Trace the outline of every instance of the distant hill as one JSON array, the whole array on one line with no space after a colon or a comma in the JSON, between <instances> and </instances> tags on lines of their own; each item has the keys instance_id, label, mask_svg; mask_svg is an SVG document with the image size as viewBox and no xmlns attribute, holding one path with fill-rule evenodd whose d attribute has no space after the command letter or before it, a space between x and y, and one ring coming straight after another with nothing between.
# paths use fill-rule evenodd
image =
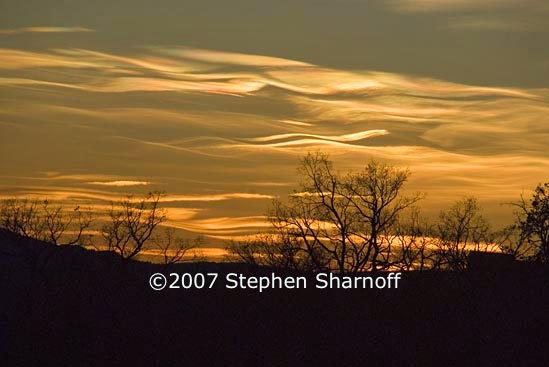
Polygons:
<instances>
[{"instance_id":1,"label":"distant hill","mask_svg":"<svg viewBox=\"0 0 549 367\"><path fill-rule=\"evenodd\" d=\"M487 276L479 273L404 273L401 288L389 290L270 290L262 293L218 287L210 290L151 290L148 282L151 274L165 271L162 265L123 260L111 253L90 251L77 247L57 247L0 230L0 348L0 366L191 366L202 365L223 366L231 364L246 366L394 365L399 366L453 365L468 366L547 365L549 318L549 277L544 272L523 270ZM222 276L230 272L249 274L269 274L273 269L260 269L233 263L191 263L175 265L166 272L217 272Z\"/></svg>"}]
</instances>

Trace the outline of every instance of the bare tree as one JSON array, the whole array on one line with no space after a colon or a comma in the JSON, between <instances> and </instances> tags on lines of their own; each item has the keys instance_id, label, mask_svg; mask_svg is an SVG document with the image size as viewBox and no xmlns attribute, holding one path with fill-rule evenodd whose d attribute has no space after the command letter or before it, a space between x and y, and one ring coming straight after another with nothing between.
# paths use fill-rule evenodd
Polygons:
<instances>
[{"instance_id":1,"label":"bare tree","mask_svg":"<svg viewBox=\"0 0 549 367\"><path fill-rule=\"evenodd\" d=\"M2 205L0 209L0 225L5 229L23 236L36 239L41 239L43 232L43 223L38 212L40 202L37 200L11 198L2 201Z\"/></svg>"},{"instance_id":2,"label":"bare tree","mask_svg":"<svg viewBox=\"0 0 549 367\"><path fill-rule=\"evenodd\" d=\"M266 266L278 269L286 269L297 270L307 272L317 269L300 245L299 241L294 238L287 236L282 237L274 234L261 234L252 237L246 241L238 242L231 242L227 248L229 252L245 263L256 266Z\"/></svg>"},{"instance_id":3,"label":"bare tree","mask_svg":"<svg viewBox=\"0 0 549 367\"><path fill-rule=\"evenodd\" d=\"M522 250L527 257L532 258L544 263L549 262L549 182L537 186L531 198L527 201L522 195L519 202L514 204L517 209L515 225L520 234L519 240L517 242L520 246L518 250Z\"/></svg>"},{"instance_id":4,"label":"bare tree","mask_svg":"<svg viewBox=\"0 0 549 367\"><path fill-rule=\"evenodd\" d=\"M536 247L525 238L521 232L520 227L516 224L512 224L495 233L496 242L502 253L511 255L518 260L529 260L536 257Z\"/></svg>"},{"instance_id":5,"label":"bare tree","mask_svg":"<svg viewBox=\"0 0 549 367\"><path fill-rule=\"evenodd\" d=\"M106 242L109 250L116 252L124 259L131 259L141 252L144 246L151 238L157 226L163 222L166 218L166 211L158 206L163 193L157 192L152 192L142 199L136 200L131 196L119 203L112 203L109 215L109 222L102 227L102 235Z\"/></svg>"},{"instance_id":6,"label":"bare tree","mask_svg":"<svg viewBox=\"0 0 549 367\"><path fill-rule=\"evenodd\" d=\"M438 269L440 266L440 259L436 252L436 239L432 238L433 226L421 219L419 208L415 207L410 210L409 218L405 220L400 219L396 222L390 235L389 241L394 244L393 256L396 257L392 266L406 271L413 270L424 271L422 270Z\"/></svg>"},{"instance_id":7,"label":"bare tree","mask_svg":"<svg viewBox=\"0 0 549 367\"><path fill-rule=\"evenodd\" d=\"M481 208L476 198L470 197L456 201L450 208L440 213L439 217L439 221L436 227L437 244L442 263L441 265L451 270L462 271L466 269L468 252L472 250L479 251L489 251L494 250L497 246L487 220L481 215Z\"/></svg>"},{"instance_id":8,"label":"bare tree","mask_svg":"<svg viewBox=\"0 0 549 367\"><path fill-rule=\"evenodd\" d=\"M18 199L14 198L3 201L0 210L0 226L8 230L23 236L36 239L56 245L67 245L82 244L85 238L90 237L85 232L91 227L92 217L89 210L84 212L79 205L72 208L65 208L60 205L52 205L50 201L46 200L40 200Z\"/></svg>"},{"instance_id":9,"label":"bare tree","mask_svg":"<svg viewBox=\"0 0 549 367\"><path fill-rule=\"evenodd\" d=\"M332 230L329 223L318 219L314 203L304 200L301 193L295 193L289 197L289 203L285 204L278 200L274 200L268 214L269 219L273 227L275 234L283 244L277 247L285 247L291 250L281 252L286 254L295 252L307 259L308 268L313 268L318 271L328 270L333 259L337 255L337 251L328 249L322 241L329 238L327 232Z\"/></svg>"},{"instance_id":10,"label":"bare tree","mask_svg":"<svg viewBox=\"0 0 549 367\"><path fill-rule=\"evenodd\" d=\"M332 269L341 272L356 272L366 270L376 270L390 266L385 252L390 249L388 245L381 242L382 235L388 231L395 222L400 212L415 203L422 197L418 194L408 198L398 195L409 176L409 171L396 168L373 160L369 162L363 171L342 176L334 171L328 155L322 153L309 154L302 159L299 171L303 179L300 190L291 195L287 204L275 200L269 212L269 217L277 235L283 238L291 239L293 245L307 256L309 260L319 270Z\"/></svg>"},{"instance_id":11,"label":"bare tree","mask_svg":"<svg viewBox=\"0 0 549 367\"><path fill-rule=\"evenodd\" d=\"M83 212L79 205L69 211L63 210L62 206L51 206L47 200L42 201L42 208L44 224L44 235L47 239L45 240L56 245L72 245L81 243L84 238L86 230L90 228L92 222L92 218L89 211ZM69 231L73 232L71 236L67 235Z\"/></svg>"},{"instance_id":12,"label":"bare tree","mask_svg":"<svg viewBox=\"0 0 549 367\"><path fill-rule=\"evenodd\" d=\"M383 244L380 238L385 233L390 232L400 213L422 199L422 194L417 194L407 197L400 195L400 191L410 175L409 171L396 168L385 163L371 160L363 172L356 174L349 174L347 182L347 190L345 191L357 212L361 221L361 225L355 235L362 239L363 243L368 245L364 249L364 245L359 247L353 246L357 263L362 269L369 261L371 270L375 271L379 267L386 267L390 265L389 258L391 242ZM356 251L357 247L361 251Z\"/></svg>"},{"instance_id":13,"label":"bare tree","mask_svg":"<svg viewBox=\"0 0 549 367\"><path fill-rule=\"evenodd\" d=\"M200 237L199 237L194 240L190 240L175 236L175 229L172 227L166 227L164 230L162 235L153 239L153 241L162 254L164 265L168 266L174 264L182 262L189 250L199 247L202 241Z\"/></svg>"},{"instance_id":14,"label":"bare tree","mask_svg":"<svg viewBox=\"0 0 549 367\"><path fill-rule=\"evenodd\" d=\"M257 242L253 241L242 241L238 242L231 240L228 244L226 248L229 254L236 257L240 261L250 265L256 266L260 265L259 257L261 250L260 246L257 246ZM231 255L226 258L231 260Z\"/></svg>"}]
</instances>

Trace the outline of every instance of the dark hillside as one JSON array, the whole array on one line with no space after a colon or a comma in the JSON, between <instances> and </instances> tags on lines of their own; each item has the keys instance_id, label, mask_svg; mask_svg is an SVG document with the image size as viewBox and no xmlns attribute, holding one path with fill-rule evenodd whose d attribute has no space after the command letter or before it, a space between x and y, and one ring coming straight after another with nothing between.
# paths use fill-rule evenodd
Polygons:
<instances>
[{"instance_id":1,"label":"dark hillside","mask_svg":"<svg viewBox=\"0 0 549 367\"><path fill-rule=\"evenodd\" d=\"M55 247L0 230L0 344L1 366L187 366L207 365L274 366L338 365L343 366L374 365L416 366L439 365L477 366L547 365L549 324L549 277L543 269L526 266L503 273L405 273L399 289L369 290L268 290L262 293L249 290L232 290L219 286L214 289L152 291L149 286L149 275L166 270L160 265L121 260L114 254L88 251L78 247ZM175 265L167 272L218 272L220 277L230 272L250 274L270 274L270 269L256 269L240 264L191 263Z\"/></svg>"}]
</instances>

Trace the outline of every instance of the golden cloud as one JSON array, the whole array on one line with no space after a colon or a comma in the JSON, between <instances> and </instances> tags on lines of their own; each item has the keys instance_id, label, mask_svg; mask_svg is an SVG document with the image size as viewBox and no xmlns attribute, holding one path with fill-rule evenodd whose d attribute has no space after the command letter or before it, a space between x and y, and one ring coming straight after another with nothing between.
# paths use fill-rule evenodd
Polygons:
<instances>
[{"instance_id":1,"label":"golden cloud","mask_svg":"<svg viewBox=\"0 0 549 367\"><path fill-rule=\"evenodd\" d=\"M0 35L9 35L25 33L63 33L86 32L94 32L94 30L88 28L82 27L22 27L24 28L6 29L0 29Z\"/></svg>"}]
</instances>

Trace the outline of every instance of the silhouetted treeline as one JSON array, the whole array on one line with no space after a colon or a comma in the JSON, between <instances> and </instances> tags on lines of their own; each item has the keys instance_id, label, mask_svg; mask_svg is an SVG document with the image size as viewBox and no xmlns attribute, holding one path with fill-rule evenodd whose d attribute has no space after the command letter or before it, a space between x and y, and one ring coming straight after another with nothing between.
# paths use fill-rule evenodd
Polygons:
<instances>
[{"instance_id":1,"label":"silhouetted treeline","mask_svg":"<svg viewBox=\"0 0 549 367\"><path fill-rule=\"evenodd\" d=\"M91 208L82 208L78 205L74 206L53 205L47 200L13 199L3 200L0 204L0 227L22 236L42 241L57 246L74 245L89 246L116 253L123 259L133 259L143 250L146 245L158 250L165 265L181 262L188 250L197 247L200 243L200 238L192 240L186 239L176 236L173 228L166 227L161 230L159 226L167 219L166 210L160 207L160 200L164 194L160 192L151 192L143 198L135 198L130 196L120 202L112 202L109 210L105 213L94 213ZM93 228L94 217L102 215L109 219L98 228Z\"/></svg>"},{"instance_id":2,"label":"silhouetted treeline","mask_svg":"<svg viewBox=\"0 0 549 367\"><path fill-rule=\"evenodd\" d=\"M370 161L362 171L343 174L336 172L327 154L317 153L303 157L299 170L302 184L285 200L274 200L267 212L272 231L254 236L247 241L231 243L227 248L238 260L251 264L300 271L335 271L343 273L389 270L465 270L469 251L495 251L513 255L517 259L547 263L549 254L549 183L540 184L529 199L523 197L511 206L515 207L516 221L504 229L495 231L483 215L478 200L473 197L462 198L440 213L437 219L430 222L422 216L418 204L424 195L420 193L404 196L402 191L410 175L410 171L374 160ZM21 235L57 245L78 245L92 246L114 252L124 259L133 259L146 247L157 249L166 265L181 262L188 250L198 246L201 241L177 237L173 229L161 229L169 214L161 205L162 192L153 192L142 198L129 197L112 205L106 213L94 213L91 209L54 205L47 200L10 199L0 202L0 227ZM94 226L95 215L106 219L101 226Z\"/></svg>"},{"instance_id":3,"label":"silhouetted treeline","mask_svg":"<svg viewBox=\"0 0 549 367\"><path fill-rule=\"evenodd\" d=\"M300 187L285 202L274 200L268 215L273 229L270 233L243 242L231 244L228 249L246 263L301 270L351 272L387 270L465 270L469 251L498 251L512 255L519 260L529 260L546 263L549 246L549 184L539 185L530 200L522 198L520 202L513 204L516 209L516 222L501 230L493 231L476 198L468 197L458 200L446 210L441 211L437 220L431 223L423 218L417 205L423 195L419 193L404 197L401 192L411 172L371 160L362 171L343 174L336 173L326 153L308 154L302 161L299 172L302 178Z\"/></svg>"}]
</instances>

